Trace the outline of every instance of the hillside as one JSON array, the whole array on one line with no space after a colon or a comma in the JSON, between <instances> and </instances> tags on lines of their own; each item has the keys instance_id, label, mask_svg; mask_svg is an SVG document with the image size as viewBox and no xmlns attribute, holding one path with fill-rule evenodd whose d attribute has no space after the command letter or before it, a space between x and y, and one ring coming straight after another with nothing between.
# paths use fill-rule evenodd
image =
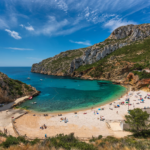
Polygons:
<instances>
[{"instance_id":1,"label":"hillside","mask_svg":"<svg viewBox=\"0 0 150 150\"><path fill-rule=\"evenodd\" d=\"M29 95L33 95L38 92L35 88L20 81L16 80L14 80L10 78L6 75L0 72L0 103L5 103L12 102L16 99L21 97Z\"/></svg>"},{"instance_id":2,"label":"hillside","mask_svg":"<svg viewBox=\"0 0 150 150\"><path fill-rule=\"evenodd\" d=\"M82 141L76 138L73 133L66 135L61 134L56 136L57 137L50 137L42 141L38 140L40 139L35 139L31 141L28 140L23 137L17 137L7 136L1 133L0 134L0 149L3 150L146 150L150 149L149 139L147 138L141 138L129 137L121 138L121 139L109 136L110 137L102 138L101 134L98 138L91 138L90 140Z\"/></svg>"},{"instance_id":3,"label":"hillside","mask_svg":"<svg viewBox=\"0 0 150 150\"><path fill-rule=\"evenodd\" d=\"M142 69L149 68L149 59L148 57L150 53L149 48L150 50L150 24L143 24L141 25L129 25L120 27L114 30L111 34L105 41L86 48L75 50L68 51L60 53L60 54L48 59L44 60L38 64L33 64L31 71L33 72L46 74L51 75L60 75L65 76L65 75L84 78L87 79L91 78L94 79L107 79L116 81L124 79L130 72L134 71L135 74L140 76L140 79L149 78L149 75L140 75L135 70L139 70L138 66L142 67Z\"/></svg>"}]
</instances>

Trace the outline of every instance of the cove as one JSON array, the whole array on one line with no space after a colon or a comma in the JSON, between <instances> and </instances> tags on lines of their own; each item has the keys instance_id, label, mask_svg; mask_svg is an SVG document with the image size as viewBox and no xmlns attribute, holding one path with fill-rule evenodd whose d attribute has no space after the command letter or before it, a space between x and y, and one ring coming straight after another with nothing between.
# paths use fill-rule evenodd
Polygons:
<instances>
[{"instance_id":1,"label":"cove","mask_svg":"<svg viewBox=\"0 0 150 150\"><path fill-rule=\"evenodd\" d=\"M38 90L42 93L38 96L21 104L20 107L25 107L31 110L39 112L63 112L84 109L89 108L103 104L111 101L118 98L126 92L126 88L123 87L119 85L111 84L113 83L109 81L89 80L83 80L76 78L76 79L68 77L49 76L47 75L32 73L30 72L31 68L32 67L0 67L0 71L6 74L11 78L19 80L27 84L29 84L36 88ZM26 79L29 75L31 79L31 80ZM33 104L31 103L35 102L38 104Z\"/></svg>"}]
</instances>

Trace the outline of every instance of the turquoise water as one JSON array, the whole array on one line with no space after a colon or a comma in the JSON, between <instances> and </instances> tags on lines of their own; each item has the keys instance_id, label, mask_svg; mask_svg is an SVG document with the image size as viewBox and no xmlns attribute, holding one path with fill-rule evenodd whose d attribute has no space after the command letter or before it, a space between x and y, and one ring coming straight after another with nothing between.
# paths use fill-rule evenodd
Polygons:
<instances>
[{"instance_id":1,"label":"turquoise water","mask_svg":"<svg viewBox=\"0 0 150 150\"><path fill-rule=\"evenodd\" d=\"M73 79L69 77L61 77L44 75L42 74L30 73L31 67L0 67L0 71L6 74L11 78L16 79L33 86L42 93L39 96L35 97L31 100L27 101L20 105L22 107L27 107L31 110L42 112L55 112L66 111L78 109L81 109L98 105L119 97L124 94L126 90L124 87L117 85L113 84L109 81L102 81L92 80L94 81L89 80ZM30 75L31 80L27 80L27 77ZM32 105L32 102L37 102L37 104Z\"/></svg>"}]
</instances>

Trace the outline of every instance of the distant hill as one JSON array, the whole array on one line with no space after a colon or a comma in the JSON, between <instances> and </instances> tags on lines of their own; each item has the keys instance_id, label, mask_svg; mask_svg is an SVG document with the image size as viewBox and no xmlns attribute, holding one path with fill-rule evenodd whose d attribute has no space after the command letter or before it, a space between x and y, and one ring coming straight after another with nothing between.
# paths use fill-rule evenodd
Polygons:
<instances>
[{"instance_id":1,"label":"distant hill","mask_svg":"<svg viewBox=\"0 0 150 150\"><path fill-rule=\"evenodd\" d=\"M150 24L142 24L140 25L129 25L120 27L114 30L108 38L103 42L98 43L92 46L85 48L63 52L51 58L46 59L41 62L37 64L33 64L31 71L37 73L41 73L50 75L67 76L79 77L87 79L91 78L92 79L104 79L116 81L120 80L124 80L131 71L135 75L139 76L139 80L144 79L150 77L147 73L142 74L134 71L141 69L146 69L150 68L149 58L150 54Z\"/></svg>"},{"instance_id":2,"label":"distant hill","mask_svg":"<svg viewBox=\"0 0 150 150\"><path fill-rule=\"evenodd\" d=\"M14 80L10 78L6 75L5 74L0 72L0 103L7 103L12 102L18 98L25 96L32 95L39 92L35 89L35 88L20 81L16 80Z\"/></svg>"}]
</instances>

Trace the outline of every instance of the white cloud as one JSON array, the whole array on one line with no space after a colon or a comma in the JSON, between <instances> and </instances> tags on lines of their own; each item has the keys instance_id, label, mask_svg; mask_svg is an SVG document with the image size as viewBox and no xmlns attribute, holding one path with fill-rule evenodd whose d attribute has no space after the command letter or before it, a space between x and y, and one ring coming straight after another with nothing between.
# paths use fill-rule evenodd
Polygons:
<instances>
[{"instance_id":1,"label":"white cloud","mask_svg":"<svg viewBox=\"0 0 150 150\"><path fill-rule=\"evenodd\" d=\"M31 25L29 26L25 26L25 29L29 31L34 31L34 29Z\"/></svg>"},{"instance_id":2,"label":"white cloud","mask_svg":"<svg viewBox=\"0 0 150 150\"><path fill-rule=\"evenodd\" d=\"M19 25L23 28L25 26L22 24Z\"/></svg>"},{"instance_id":3,"label":"white cloud","mask_svg":"<svg viewBox=\"0 0 150 150\"><path fill-rule=\"evenodd\" d=\"M109 20L109 21L104 24L105 29L106 28L109 28L111 32L117 28L121 26L123 26L131 24L138 24L136 22L132 21L128 21L121 19L123 18L118 18L118 16L114 18Z\"/></svg>"},{"instance_id":4,"label":"white cloud","mask_svg":"<svg viewBox=\"0 0 150 150\"><path fill-rule=\"evenodd\" d=\"M68 20L67 19L61 20L63 21L58 22L54 16L49 16L48 18L48 22L43 26L38 28L35 32L37 34L51 35L49 36L54 35L58 34L59 31L62 30L63 27L69 24Z\"/></svg>"},{"instance_id":5,"label":"white cloud","mask_svg":"<svg viewBox=\"0 0 150 150\"><path fill-rule=\"evenodd\" d=\"M14 31L8 30L10 29L5 29L5 31L9 33L9 35L16 39L21 39L23 37L19 36L19 33Z\"/></svg>"},{"instance_id":6,"label":"white cloud","mask_svg":"<svg viewBox=\"0 0 150 150\"><path fill-rule=\"evenodd\" d=\"M19 48L13 47L9 47L5 49L17 50L22 51L28 51L33 50L35 49L23 48Z\"/></svg>"},{"instance_id":7,"label":"white cloud","mask_svg":"<svg viewBox=\"0 0 150 150\"><path fill-rule=\"evenodd\" d=\"M33 25L32 27L29 23L29 26L26 26L22 24L19 25L23 28L24 28L29 31L34 31Z\"/></svg>"},{"instance_id":8,"label":"white cloud","mask_svg":"<svg viewBox=\"0 0 150 150\"><path fill-rule=\"evenodd\" d=\"M55 1L60 9L64 10L66 13L68 9L68 5L63 1L65 0L55 0Z\"/></svg>"},{"instance_id":9,"label":"white cloud","mask_svg":"<svg viewBox=\"0 0 150 150\"><path fill-rule=\"evenodd\" d=\"M15 0L7 1L3 0L7 8L7 12L3 18L4 22L0 21L0 30L2 28L6 29L6 28L10 29L18 26L18 20L20 21L19 17L32 20L34 22L34 26L23 24L19 25L29 31L32 31L33 34L38 35L42 34L50 36L65 35L70 34L88 26L92 27L94 23L95 24L105 23L105 27L109 28L112 30L120 25L124 25L132 23L132 21L127 21L123 19L119 20L114 18L117 14L121 14L119 17L123 18L136 12L146 7L150 6L150 0L128 0L130 1L124 0L86 0ZM20 14L17 5L21 6L23 10L25 9L28 15ZM47 21L46 20L47 14L51 14ZM42 16L42 21L40 20Z\"/></svg>"},{"instance_id":10,"label":"white cloud","mask_svg":"<svg viewBox=\"0 0 150 150\"><path fill-rule=\"evenodd\" d=\"M78 20L70 21L70 22L66 19L65 19L61 21L57 21L55 17L53 16L49 16L48 18L48 22L43 25L45 26L38 27L34 33L37 34L42 34L51 36L66 35L73 33L83 28L88 26L90 24L86 23L79 24L81 18L80 17L76 19Z\"/></svg>"},{"instance_id":11,"label":"white cloud","mask_svg":"<svg viewBox=\"0 0 150 150\"><path fill-rule=\"evenodd\" d=\"M70 42L78 44L85 45L89 46L93 44L90 43L90 41L74 41L70 40Z\"/></svg>"}]
</instances>

